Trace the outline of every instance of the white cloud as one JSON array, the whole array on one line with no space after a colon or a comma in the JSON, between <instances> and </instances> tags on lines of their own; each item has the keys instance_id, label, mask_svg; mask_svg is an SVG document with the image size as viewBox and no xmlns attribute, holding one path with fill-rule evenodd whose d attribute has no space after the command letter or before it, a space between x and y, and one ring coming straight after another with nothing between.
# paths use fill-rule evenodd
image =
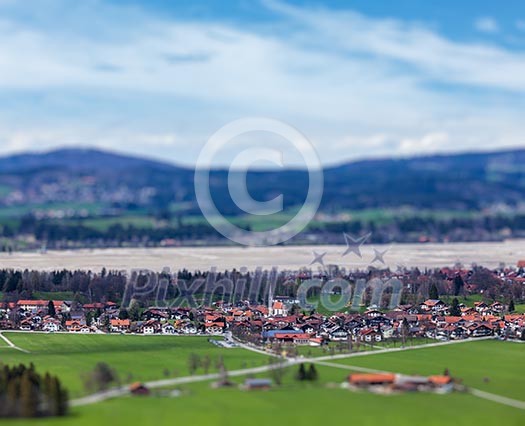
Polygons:
<instances>
[{"instance_id":1,"label":"white cloud","mask_svg":"<svg viewBox=\"0 0 525 426\"><path fill-rule=\"evenodd\" d=\"M498 22L493 18L489 17L479 17L475 22L475 27L478 31L491 34L498 33L500 30Z\"/></svg>"},{"instance_id":2,"label":"white cloud","mask_svg":"<svg viewBox=\"0 0 525 426\"><path fill-rule=\"evenodd\" d=\"M44 102L39 122L31 120L24 108L9 111L10 123L20 123L18 128L0 122L1 150L5 152L34 146L51 147L77 143L123 150L186 162L194 161L205 139L229 120L250 115L264 115L284 120L296 126L313 140L325 162L375 155L391 155L490 147L519 145L524 143L525 126L522 122L525 86L525 53L491 45L455 42L420 25L393 19L374 19L349 11L300 8L272 1L265 4L286 22L285 28L259 26L255 29L226 23L165 20L122 7L108 11L103 3L91 1L83 4L82 16L89 21L96 21L100 32L72 31L65 21L66 34L58 27L30 25L3 14L0 24L0 88L13 93L49 93L50 102L59 94L75 98L75 104L89 105L93 96L106 104L103 115L86 106L72 111L64 107L53 110ZM124 107L111 111L112 98L124 92L136 109ZM69 3L53 0L54 9L67 8Z\"/></svg>"},{"instance_id":3,"label":"white cloud","mask_svg":"<svg viewBox=\"0 0 525 426\"><path fill-rule=\"evenodd\" d=\"M274 9L304 24L304 39L306 43L328 43L331 48L342 49L350 54L360 53L397 61L413 66L427 78L443 82L465 84L488 88L525 91L525 53L515 52L491 45L455 42L419 25L391 19L371 19L357 13L340 11L336 13L325 9L312 10L295 7L280 2L267 0L267 4Z\"/></svg>"},{"instance_id":4,"label":"white cloud","mask_svg":"<svg viewBox=\"0 0 525 426\"><path fill-rule=\"evenodd\" d=\"M405 154L424 153L430 153L450 151L450 136L445 132L434 132L425 134L422 137L415 139L408 138L401 141L399 148L400 152Z\"/></svg>"}]
</instances>

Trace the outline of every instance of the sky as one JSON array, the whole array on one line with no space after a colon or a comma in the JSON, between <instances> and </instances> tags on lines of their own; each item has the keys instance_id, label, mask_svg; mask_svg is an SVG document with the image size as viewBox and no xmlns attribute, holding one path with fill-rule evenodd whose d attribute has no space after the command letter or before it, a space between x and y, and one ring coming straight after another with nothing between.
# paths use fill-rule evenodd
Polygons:
<instances>
[{"instance_id":1,"label":"sky","mask_svg":"<svg viewBox=\"0 0 525 426\"><path fill-rule=\"evenodd\" d=\"M495 1L475 0L429 2L413 0L286 1L282 0L180 1L142 0L38 0L32 1L0 0L0 155L31 151L43 151L65 146L94 147L156 158L177 164L194 165L204 144L221 126L243 117L265 117L280 120L298 129L312 142L323 164L330 165L360 158L423 155L444 152L525 148L525 2L519 0ZM245 135L246 140L259 146L271 141L295 162L294 146L268 134ZM214 160L218 166L229 162L237 147L226 147Z\"/></svg>"}]
</instances>

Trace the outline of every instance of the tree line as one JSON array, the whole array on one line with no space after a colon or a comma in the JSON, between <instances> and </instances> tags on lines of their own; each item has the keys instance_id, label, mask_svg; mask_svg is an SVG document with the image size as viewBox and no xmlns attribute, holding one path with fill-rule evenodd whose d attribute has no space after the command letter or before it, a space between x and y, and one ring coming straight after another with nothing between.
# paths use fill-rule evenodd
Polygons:
<instances>
[{"instance_id":1,"label":"tree line","mask_svg":"<svg viewBox=\"0 0 525 426\"><path fill-rule=\"evenodd\" d=\"M207 305L219 300L230 300L232 295L219 285L214 288L208 287L208 281L219 284L224 278L236 283L243 282L243 286L234 287L235 302L245 300L266 304L270 282L275 295L296 298L298 289L304 279L308 279L308 275L291 276L287 271L279 271L275 275L271 271L241 272L235 269L221 272L213 272L214 277L210 280L210 271L189 271L185 269L171 272L137 274L131 275L124 271L110 271L103 269L99 272L72 270L47 271L0 269L0 286L1 300L5 302L15 302L20 299L32 299L45 298L45 294L56 299L65 299L80 304L111 301L118 303L122 302L129 282L134 280L139 288L149 279L159 283L163 280L167 285L163 295L167 305L181 295L181 281L186 282L188 286L197 279L202 280L203 284L195 298ZM467 295L467 284L475 283L477 293L482 291L486 300L517 301L525 299L523 286L518 282L513 282L499 278L495 272L482 267L473 267L465 277L458 274L451 278L439 269L422 270L415 268L404 271L402 279L405 285L401 303L417 304L428 297L437 299L441 295L449 295L459 297ZM358 271L346 271L336 268L325 274L324 279L332 277L342 278L354 284L358 279L369 280L389 271L362 270ZM139 305L135 308L145 308L156 302L157 290L139 297L134 297ZM313 300L321 294L319 288L310 289L308 296ZM372 296L366 292L364 303ZM385 301L389 298L388 290L384 295ZM254 288L258 293L250 293Z\"/></svg>"},{"instance_id":2,"label":"tree line","mask_svg":"<svg viewBox=\"0 0 525 426\"><path fill-rule=\"evenodd\" d=\"M5 365L0 368L0 417L15 418L30 418L54 416L65 416L68 411L68 394L57 377L52 376L48 373L42 375L36 372L33 363L28 366L22 364L11 367Z\"/></svg>"}]
</instances>

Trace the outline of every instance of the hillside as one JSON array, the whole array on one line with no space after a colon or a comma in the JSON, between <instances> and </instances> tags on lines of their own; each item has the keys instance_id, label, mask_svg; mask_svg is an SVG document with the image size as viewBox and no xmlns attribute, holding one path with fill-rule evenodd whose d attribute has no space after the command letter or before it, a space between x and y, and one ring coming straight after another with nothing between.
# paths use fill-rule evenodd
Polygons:
<instances>
[{"instance_id":1,"label":"hillside","mask_svg":"<svg viewBox=\"0 0 525 426\"><path fill-rule=\"evenodd\" d=\"M378 208L410 205L419 208L478 209L501 203L515 205L521 202L525 193L525 150L487 153L474 153L398 159L381 159L353 162L326 169L323 210ZM26 154L0 158L0 184L3 188L0 204L6 206L60 202L131 203L157 209L170 202L194 202L192 170L165 163L90 149L65 149L41 154ZM249 189L254 198L264 200L283 192L288 208L301 203L308 185L306 172L287 170L249 173ZM218 170L212 173L213 193L221 209L236 213L227 192L226 172Z\"/></svg>"},{"instance_id":2,"label":"hillside","mask_svg":"<svg viewBox=\"0 0 525 426\"><path fill-rule=\"evenodd\" d=\"M67 247L71 239L83 245L85 241L131 242L137 244L146 241L157 243L167 238L211 241L218 236L203 219L195 199L193 170L165 163L96 150L67 149L40 154L26 154L0 158L0 237L31 235L38 241L62 241ZM456 241L501 239L506 236L523 237L525 233L524 197L525 193L525 150L485 153L471 153L395 159L378 159L352 162L325 169L324 193L320 211L325 215L310 225L310 231L319 236L319 241L332 242L343 232L373 231L376 241L452 240ZM302 205L308 189L308 176L304 170L256 171L248 173L248 189L252 197L258 200L271 199L282 193L286 212L276 218L247 218L230 198L226 170L212 170L210 179L212 196L219 210L238 221L239 225L259 230L272 228L287 221L297 205Z\"/></svg>"}]
</instances>

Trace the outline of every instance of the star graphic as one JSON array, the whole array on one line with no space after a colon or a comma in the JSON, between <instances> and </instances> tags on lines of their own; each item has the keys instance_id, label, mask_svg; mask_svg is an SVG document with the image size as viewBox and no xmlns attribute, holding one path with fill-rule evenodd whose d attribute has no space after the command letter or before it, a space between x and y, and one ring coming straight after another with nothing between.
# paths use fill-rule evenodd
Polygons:
<instances>
[{"instance_id":1,"label":"star graphic","mask_svg":"<svg viewBox=\"0 0 525 426\"><path fill-rule=\"evenodd\" d=\"M319 253L315 251L311 252L313 253L314 258L310 265L313 265L317 263L323 266L324 268L324 257L327 253L328 252L320 253Z\"/></svg>"},{"instance_id":2,"label":"star graphic","mask_svg":"<svg viewBox=\"0 0 525 426\"><path fill-rule=\"evenodd\" d=\"M343 257L349 254L349 253L353 253L360 258L362 258L361 250L360 249L366 240L370 237L371 233L365 235L355 239L347 233L343 233L344 237L347 247L345 251L342 256Z\"/></svg>"},{"instance_id":3,"label":"star graphic","mask_svg":"<svg viewBox=\"0 0 525 426\"><path fill-rule=\"evenodd\" d=\"M375 263L376 261L381 263L385 266L384 255L389 251L388 247L386 250L382 251L380 251L374 248L374 258L371 263Z\"/></svg>"}]
</instances>

